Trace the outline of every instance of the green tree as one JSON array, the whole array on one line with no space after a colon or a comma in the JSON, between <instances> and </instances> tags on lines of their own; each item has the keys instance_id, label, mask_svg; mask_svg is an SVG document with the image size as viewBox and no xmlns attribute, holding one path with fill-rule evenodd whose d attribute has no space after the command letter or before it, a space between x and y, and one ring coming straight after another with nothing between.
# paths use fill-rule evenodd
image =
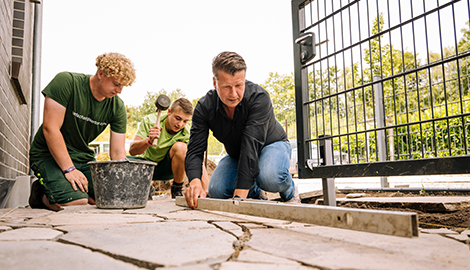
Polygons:
<instances>
[{"instance_id":1,"label":"green tree","mask_svg":"<svg viewBox=\"0 0 470 270\"><path fill-rule=\"evenodd\" d=\"M260 84L264 89L268 91L272 100L273 108L276 118L284 127L289 138L296 138L295 113L295 89L294 76L292 73L289 75L281 75L276 72L270 72L269 77L264 84Z\"/></svg>"},{"instance_id":2,"label":"green tree","mask_svg":"<svg viewBox=\"0 0 470 270\"><path fill-rule=\"evenodd\" d=\"M462 79L462 84L463 92L464 96L469 94L470 74L470 57L466 57L461 59L460 62L460 75ZM461 39L458 44L458 52L459 54L466 53L470 52L470 21L466 22L467 27L462 28L461 31L463 33L463 37Z\"/></svg>"},{"instance_id":3,"label":"green tree","mask_svg":"<svg viewBox=\"0 0 470 270\"><path fill-rule=\"evenodd\" d=\"M264 84L260 84L270 95L273 104L273 108L275 113L279 113L285 111L295 108L295 89L294 76L292 73L289 75L281 75L276 72L270 72L269 77Z\"/></svg>"}]
</instances>

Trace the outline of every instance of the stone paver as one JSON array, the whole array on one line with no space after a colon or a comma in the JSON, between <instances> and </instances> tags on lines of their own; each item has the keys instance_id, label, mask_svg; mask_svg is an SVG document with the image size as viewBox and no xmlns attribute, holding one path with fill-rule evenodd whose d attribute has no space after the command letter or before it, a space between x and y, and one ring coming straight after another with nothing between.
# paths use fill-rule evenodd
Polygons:
<instances>
[{"instance_id":1,"label":"stone paver","mask_svg":"<svg viewBox=\"0 0 470 270\"><path fill-rule=\"evenodd\" d=\"M0 269L37 269L64 268L68 270L83 269L154 269L158 268L179 269L270 269L327 269L332 270L357 269L469 269L470 247L467 239L470 231L434 230L421 229L419 237L407 238L353 231L215 211L197 210L176 206L174 200L165 198L147 202L147 207L140 209L99 209L94 206L66 207L59 212L32 209L1 209L0 222Z\"/></svg>"},{"instance_id":2,"label":"stone paver","mask_svg":"<svg viewBox=\"0 0 470 270\"><path fill-rule=\"evenodd\" d=\"M191 263L195 264L199 261L209 260L222 262L229 258L233 252L232 243L236 238L225 232L206 222L198 221L192 221L190 222L168 222L149 224L137 224L131 227L117 228L110 228L106 230L80 231L74 231L62 237L61 240L71 243L95 249L121 257L129 257L155 265L172 266L178 266Z\"/></svg>"},{"instance_id":3,"label":"stone paver","mask_svg":"<svg viewBox=\"0 0 470 270\"><path fill-rule=\"evenodd\" d=\"M49 224L53 226L74 225L78 225L82 224L85 225L102 224L100 225L111 224L115 225L120 224L128 224L147 223L151 223L164 220L161 218L149 215L126 215L122 214L80 213L62 213L58 212L57 214L44 217L36 218L29 220L24 223L29 224Z\"/></svg>"},{"instance_id":4,"label":"stone paver","mask_svg":"<svg viewBox=\"0 0 470 270\"><path fill-rule=\"evenodd\" d=\"M49 241L18 241L14 242L8 241L0 241L0 269L16 270L33 269L65 269L69 270L90 269L136 270L142 269L132 264L118 260L100 253L76 246Z\"/></svg>"},{"instance_id":5,"label":"stone paver","mask_svg":"<svg viewBox=\"0 0 470 270\"><path fill-rule=\"evenodd\" d=\"M453 231L446 228L440 228L438 229L423 229L419 230L423 233L434 234L458 234L458 232Z\"/></svg>"},{"instance_id":6,"label":"stone paver","mask_svg":"<svg viewBox=\"0 0 470 270\"><path fill-rule=\"evenodd\" d=\"M63 235L63 233L59 231L53 229L43 228L21 228L14 230L8 231L0 234L0 241L11 241L34 240L52 240L58 237Z\"/></svg>"},{"instance_id":7,"label":"stone paver","mask_svg":"<svg viewBox=\"0 0 470 270\"><path fill-rule=\"evenodd\" d=\"M319 269L317 268L307 267L300 264L295 265L289 264L275 264L269 263L265 264L255 263L247 263L243 262L229 261L231 262L226 262L221 264L220 268L217 269L222 270L236 270L245 269L268 270L287 270L285 269L294 270L308 270Z\"/></svg>"},{"instance_id":8,"label":"stone paver","mask_svg":"<svg viewBox=\"0 0 470 270\"><path fill-rule=\"evenodd\" d=\"M0 232L9 231L7 230L12 230L12 228L8 226L0 226Z\"/></svg>"},{"instance_id":9,"label":"stone paver","mask_svg":"<svg viewBox=\"0 0 470 270\"><path fill-rule=\"evenodd\" d=\"M337 202L354 202L359 204L366 203L375 206L385 205L388 207L400 207L404 205L408 208L417 209L426 212L433 212L456 211L462 208L470 205L470 197L458 196L428 196L418 197L372 197L350 198L337 198Z\"/></svg>"},{"instance_id":10,"label":"stone paver","mask_svg":"<svg viewBox=\"0 0 470 270\"><path fill-rule=\"evenodd\" d=\"M470 197L462 196L424 196L420 197L417 196L413 197L372 197L350 198L337 198L337 201L351 201L372 202L389 202L412 203L470 203Z\"/></svg>"},{"instance_id":11,"label":"stone paver","mask_svg":"<svg viewBox=\"0 0 470 270\"><path fill-rule=\"evenodd\" d=\"M384 236L383 241L373 241L375 234L362 233L360 238L355 235L359 232L347 232L352 235L352 239L347 238L339 239L325 233L320 235L308 233L313 227L298 231L271 229L273 230L251 230L253 235L247 245L254 249L263 251L280 257L293 259L313 267L333 269L346 269L350 268L359 269L465 269L468 265L469 248L465 245L439 236L426 235L411 239L391 236ZM443 252L444 248L448 252Z\"/></svg>"}]
</instances>

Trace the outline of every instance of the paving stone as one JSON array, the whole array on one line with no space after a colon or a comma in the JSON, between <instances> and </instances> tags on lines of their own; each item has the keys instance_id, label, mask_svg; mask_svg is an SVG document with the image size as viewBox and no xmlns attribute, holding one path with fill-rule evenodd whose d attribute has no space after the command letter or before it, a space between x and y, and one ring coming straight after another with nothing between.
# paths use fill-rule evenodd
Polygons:
<instances>
[{"instance_id":1,"label":"paving stone","mask_svg":"<svg viewBox=\"0 0 470 270\"><path fill-rule=\"evenodd\" d=\"M358 198L365 197L366 195L366 193L350 193L346 195L346 198Z\"/></svg>"},{"instance_id":2,"label":"paving stone","mask_svg":"<svg viewBox=\"0 0 470 270\"><path fill-rule=\"evenodd\" d=\"M241 227L231 222L223 221L225 222L214 222L213 224L220 227L224 230L228 231L234 234L235 236L240 237L244 234L244 233Z\"/></svg>"},{"instance_id":3,"label":"paving stone","mask_svg":"<svg viewBox=\"0 0 470 270\"><path fill-rule=\"evenodd\" d=\"M49 224L53 226L74 225L110 224L118 225L122 224L143 223L149 223L165 220L151 215L127 215L123 214L89 213L79 213L57 212L57 213L43 217L38 218L34 218L25 222L27 224Z\"/></svg>"},{"instance_id":4,"label":"paving stone","mask_svg":"<svg viewBox=\"0 0 470 270\"><path fill-rule=\"evenodd\" d=\"M280 220L254 216L238 214L234 213L218 211L209 211L214 214L215 214L223 216L227 218L232 218L232 220L241 221L247 221L253 223L257 223L271 226L274 225L284 225L292 223L289 221ZM210 210L201 210L204 211L208 211Z\"/></svg>"},{"instance_id":5,"label":"paving stone","mask_svg":"<svg viewBox=\"0 0 470 270\"><path fill-rule=\"evenodd\" d=\"M440 228L438 229L421 229L422 234L423 233L434 234L458 234L457 232L450 230L446 228Z\"/></svg>"},{"instance_id":6,"label":"paving stone","mask_svg":"<svg viewBox=\"0 0 470 270\"><path fill-rule=\"evenodd\" d=\"M106 224L79 224L63 225L55 226L54 228L65 232L70 233L74 231L84 231L103 230L107 230L111 228L118 228L131 227L136 224L130 223L132 224L121 224L119 223L115 224L110 223Z\"/></svg>"},{"instance_id":7,"label":"paving stone","mask_svg":"<svg viewBox=\"0 0 470 270\"><path fill-rule=\"evenodd\" d=\"M470 239L469 235L463 234L459 234L455 235L453 234L449 234L451 235L447 235L445 236L453 239L454 239L463 243L467 243Z\"/></svg>"},{"instance_id":8,"label":"paving stone","mask_svg":"<svg viewBox=\"0 0 470 270\"><path fill-rule=\"evenodd\" d=\"M470 197L466 196L423 196L419 197L416 196L412 197L365 197L353 199L337 198L337 201L347 201L370 202L378 202L389 203L393 202L408 203L470 203Z\"/></svg>"},{"instance_id":9,"label":"paving stone","mask_svg":"<svg viewBox=\"0 0 470 270\"><path fill-rule=\"evenodd\" d=\"M237 223L243 226L248 228L249 229L258 229L269 228L266 225L257 223L249 222L239 222Z\"/></svg>"},{"instance_id":10,"label":"paving stone","mask_svg":"<svg viewBox=\"0 0 470 270\"><path fill-rule=\"evenodd\" d=\"M7 230L12 230L12 228L8 226L0 226L0 232L9 231Z\"/></svg>"},{"instance_id":11,"label":"paving stone","mask_svg":"<svg viewBox=\"0 0 470 270\"><path fill-rule=\"evenodd\" d=\"M438 234L428 234L422 233L418 237L408 238L361 232L346 230L347 229L330 228L322 226L313 226L309 228L295 228L290 230L321 236L341 241L347 243L351 243L358 244L398 254L405 253L409 256L420 258L431 261L436 260L446 261L448 257L450 261L455 261L456 265L465 263L470 255L470 250L463 244L446 237L454 235L450 234L445 237ZM435 253L435 256L430 256Z\"/></svg>"},{"instance_id":12,"label":"paving stone","mask_svg":"<svg viewBox=\"0 0 470 270\"><path fill-rule=\"evenodd\" d=\"M45 240L26 241L23 233L0 242L0 269L30 269L32 264L37 269L63 268L70 270L81 269L138 269L135 265L122 262L128 261L148 269L163 267L177 269L291 269L454 269L468 269L470 250L466 244L451 236L464 237L470 234L468 230L456 235L447 231L436 234L422 232L419 237L405 238L332 228L209 210L193 210L175 205L174 200L150 200L145 208L123 210L99 209L94 206L65 207L63 211L57 212L34 209L18 209L6 215L8 222L0 218L0 224L14 229L1 232L0 236L23 230L41 229L29 235L45 237L56 241ZM233 246L237 238L246 234L233 221L248 228L252 236L244 242L245 246L236 258ZM54 231L60 233L64 231L69 232L55 237L48 235Z\"/></svg>"},{"instance_id":13,"label":"paving stone","mask_svg":"<svg viewBox=\"0 0 470 270\"><path fill-rule=\"evenodd\" d=\"M45 228L21 228L0 233L0 241L13 241L36 240L52 240L64 234L57 230Z\"/></svg>"},{"instance_id":14,"label":"paving stone","mask_svg":"<svg viewBox=\"0 0 470 270\"><path fill-rule=\"evenodd\" d=\"M338 229L326 228L321 235L317 235L311 231L315 227L283 230L275 229L251 230L252 238L245 244L254 249L280 257L293 259L304 264L320 268L341 269L423 269L465 269L468 265L469 251L468 246L438 235L428 235L424 234L418 238L408 238L380 235L343 230L343 237L334 236ZM349 233L351 238L346 237Z\"/></svg>"},{"instance_id":15,"label":"paving stone","mask_svg":"<svg viewBox=\"0 0 470 270\"><path fill-rule=\"evenodd\" d=\"M29 219L41 217L53 214L54 212L49 210L39 209L22 208L18 208L13 210L11 209L0 209L0 221L12 223L21 223Z\"/></svg>"},{"instance_id":16,"label":"paving stone","mask_svg":"<svg viewBox=\"0 0 470 270\"><path fill-rule=\"evenodd\" d=\"M173 212L185 209L188 209L185 207L177 206L174 199L171 199L168 198L164 199L158 199L150 201L147 202L147 206L145 208L135 209L126 209L125 211L126 213L147 214L153 214L162 215Z\"/></svg>"},{"instance_id":17,"label":"paving stone","mask_svg":"<svg viewBox=\"0 0 470 270\"><path fill-rule=\"evenodd\" d=\"M238 218L234 216L230 216L223 213L213 211L203 210L192 210L188 208L183 208L177 211L165 214L164 216L170 220L182 221L197 220L202 220L207 221L205 220L220 221L243 221L243 219Z\"/></svg>"},{"instance_id":18,"label":"paving stone","mask_svg":"<svg viewBox=\"0 0 470 270\"><path fill-rule=\"evenodd\" d=\"M275 256L265 253L257 251L248 248L244 248L239 254L236 260L238 262L253 263L257 263L283 265L299 265L299 263L295 261Z\"/></svg>"},{"instance_id":19,"label":"paving stone","mask_svg":"<svg viewBox=\"0 0 470 270\"><path fill-rule=\"evenodd\" d=\"M209 264L204 264L200 263L202 264L193 264L184 266L168 267L163 268L165 269L169 269L186 270L213 270L215 269L212 265L208 263Z\"/></svg>"},{"instance_id":20,"label":"paving stone","mask_svg":"<svg viewBox=\"0 0 470 270\"><path fill-rule=\"evenodd\" d=\"M314 270L319 268L317 268L307 267L300 264L295 265L289 264L280 264L258 263L249 263L234 261L228 261L230 262L225 262L221 264L219 270L235 270L246 269L269 270L285 270L287 269L292 270Z\"/></svg>"},{"instance_id":21,"label":"paving stone","mask_svg":"<svg viewBox=\"0 0 470 270\"><path fill-rule=\"evenodd\" d=\"M470 230L465 230L461 232L461 234L466 235L470 235Z\"/></svg>"},{"instance_id":22,"label":"paving stone","mask_svg":"<svg viewBox=\"0 0 470 270\"><path fill-rule=\"evenodd\" d=\"M226 261L234 251L232 244L236 238L230 234L225 232L206 222L198 221L193 221L189 222L162 222L156 223L136 224L131 227L117 228L112 228L105 230L81 231L74 231L63 236L60 240L99 250L118 256L129 257L152 264L166 266L181 266L198 262L210 261L213 263Z\"/></svg>"},{"instance_id":23,"label":"paving stone","mask_svg":"<svg viewBox=\"0 0 470 270\"><path fill-rule=\"evenodd\" d=\"M405 207L415 209L426 212L431 212L456 211L470 204L470 197L458 196L424 196L422 197L374 197L352 198L337 198L337 202L348 202L365 203L374 206L378 206L385 205L388 207Z\"/></svg>"},{"instance_id":24,"label":"paving stone","mask_svg":"<svg viewBox=\"0 0 470 270\"><path fill-rule=\"evenodd\" d=\"M16 270L33 269L63 269L72 270L95 269L132 270L142 269L132 264L120 261L97 252L93 252L90 250L72 245L63 244L51 241L24 241L18 242L4 241L0 241L0 269Z\"/></svg>"},{"instance_id":25,"label":"paving stone","mask_svg":"<svg viewBox=\"0 0 470 270\"><path fill-rule=\"evenodd\" d=\"M274 228L285 228L283 229L292 228L301 228L315 226L315 225L303 223L294 222L290 222L292 223L277 225L279 224L265 224L268 225Z\"/></svg>"},{"instance_id":26,"label":"paving stone","mask_svg":"<svg viewBox=\"0 0 470 270\"><path fill-rule=\"evenodd\" d=\"M68 213L87 213L116 214L123 213L125 209L100 209L98 208L94 205L80 205L76 206L66 206L62 208L64 209L60 211L61 214Z\"/></svg>"}]
</instances>

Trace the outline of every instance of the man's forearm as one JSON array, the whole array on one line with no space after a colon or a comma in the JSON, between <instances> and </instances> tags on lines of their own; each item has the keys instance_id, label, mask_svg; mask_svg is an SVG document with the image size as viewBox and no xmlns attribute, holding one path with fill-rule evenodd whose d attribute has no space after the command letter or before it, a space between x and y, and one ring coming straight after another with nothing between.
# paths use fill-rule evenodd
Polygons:
<instances>
[{"instance_id":1,"label":"man's forearm","mask_svg":"<svg viewBox=\"0 0 470 270\"><path fill-rule=\"evenodd\" d=\"M113 160L121 160L125 158L126 157L126 153L125 151L115 152L111 152L110 150L110 159Z\"/></svg>"},{"instance_id":2,"label":"man's forearm","mask_svg":"<svg viewBox=\"0 0 470 270\"><path fill-rule=\"evenodd\" d=\"M132 143L129 149L129 152L131 156L139 155L145 152L146 149L150 146L151 146L150 142L148 138L144 138L146 139L135 139Z\"/></svg>"},{"instance_id":3,"label":"man's forearm","mask_svg":"<svg viewBox=\"0 0 470 270\"><path fill-rule=\"evenodd\" d=\"M125 134L123 133L118 133L111 131L110 136L110 156L111 160L120 160L125 158L126 156L125 143Z\"/></svg>"}]
</instances>

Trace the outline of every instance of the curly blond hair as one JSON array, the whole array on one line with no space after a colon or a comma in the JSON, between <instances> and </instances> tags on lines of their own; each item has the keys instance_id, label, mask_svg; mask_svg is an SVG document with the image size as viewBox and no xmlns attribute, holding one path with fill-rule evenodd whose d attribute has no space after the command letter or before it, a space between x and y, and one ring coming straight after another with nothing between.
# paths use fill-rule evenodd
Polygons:
<instances>
[{"instance_id":1,"label":"curly blond hair","mask_svg":"<svg viewBox=\"0 0 470 270\"><path fill-rule=\"evenodd\" d=\"M133 63L127 58L123 54L116 53L110 52L112 53L105 53L101 55L96 58L96 65L98 69L103 71L105 76L109 77L113 77L117 79L122 86L131 86L135 79L135 71Z\"/></svg>"}]
</instances>

